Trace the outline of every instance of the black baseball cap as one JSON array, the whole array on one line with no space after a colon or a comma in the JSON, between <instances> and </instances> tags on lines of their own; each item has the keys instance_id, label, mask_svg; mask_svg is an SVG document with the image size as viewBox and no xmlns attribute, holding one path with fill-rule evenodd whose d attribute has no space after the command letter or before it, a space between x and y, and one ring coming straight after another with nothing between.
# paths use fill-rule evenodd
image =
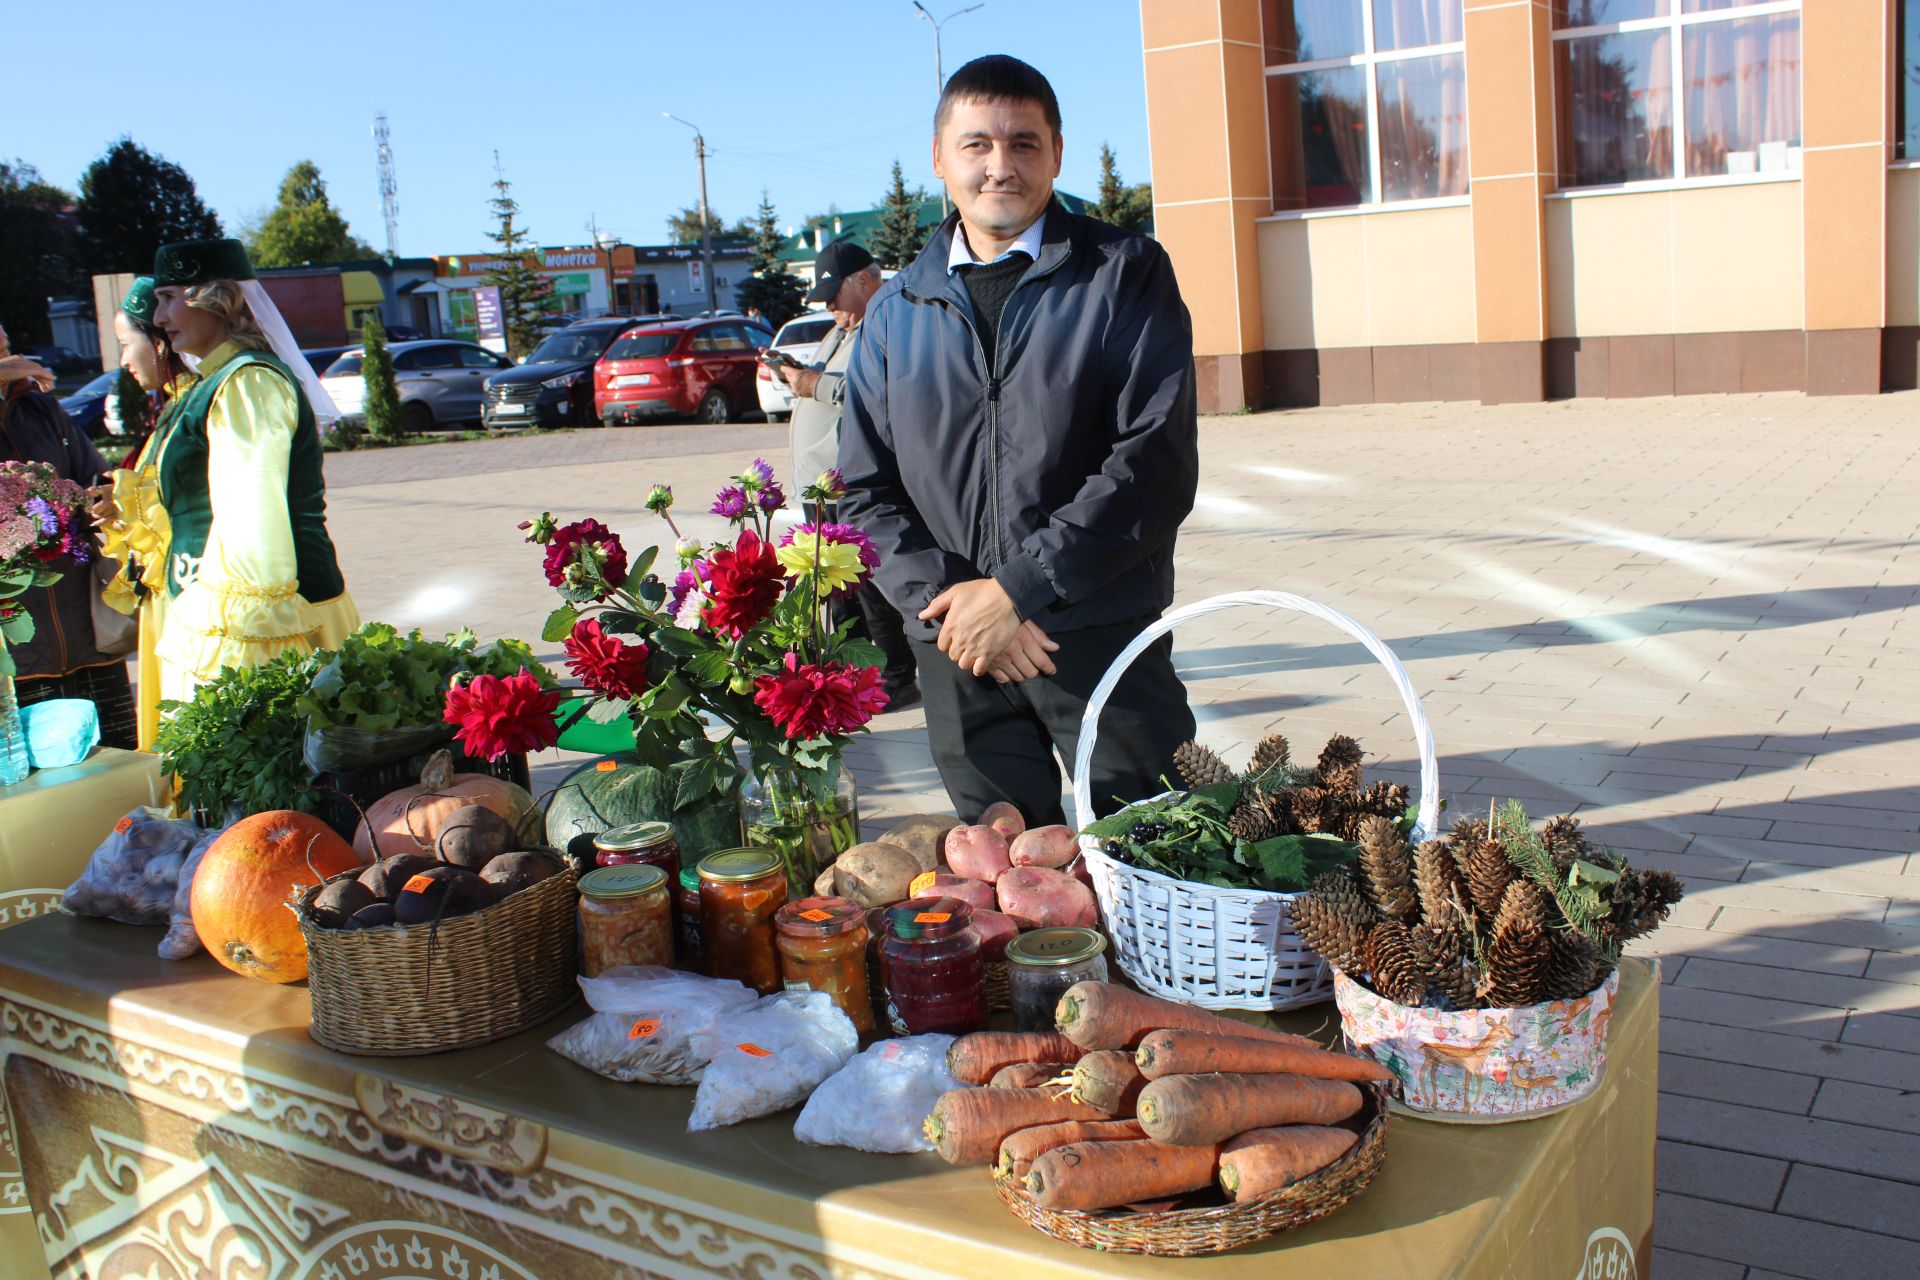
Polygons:
<instances>
[{"instance_id":1,"label":"black baseball cap","mask_svg":"<svg viewBox=\"0 0 1920 1280\"><path fill-rule=\"evenodd\" d=\"M849 240L831 242L820 253L815 264L816 282L806 296L805 301L810 304L826 304L832 301L846 278L863 270L874 262L872 255L856 242Z\"/></svg>"}]
</instances>

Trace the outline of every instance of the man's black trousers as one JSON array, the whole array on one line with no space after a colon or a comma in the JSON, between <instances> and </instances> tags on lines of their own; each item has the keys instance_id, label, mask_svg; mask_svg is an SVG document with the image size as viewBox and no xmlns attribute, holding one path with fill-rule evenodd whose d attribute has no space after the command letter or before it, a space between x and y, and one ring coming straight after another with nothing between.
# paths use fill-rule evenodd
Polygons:
<instances>
[{"instance_id":1,"label":"man's black trousers","mask_svg":"<svg viewBox=\"0 0 1920 1280\"><path fill-rule=\"evenodd\" d=\"M961 671L934 643L913 638L932 752L958 818L970 824L994 801L1012 800L1031 827L1065 822L1061 803L1063 767L1071 769L1083 716L1094 688L1119 652L1154 619L1150 616L1123 623L1049 635L1061 648L1051 656L1057 674L1008 685ZM1136 658L1104 706L1091 769L1091 799L1100 814L1165 790L1162 775L1178 783L1171 760L1175 748L1195 735L1195 723L1184 688L1171 664L1172 636L1163 636Z\"/></svg>"}]
</instances>

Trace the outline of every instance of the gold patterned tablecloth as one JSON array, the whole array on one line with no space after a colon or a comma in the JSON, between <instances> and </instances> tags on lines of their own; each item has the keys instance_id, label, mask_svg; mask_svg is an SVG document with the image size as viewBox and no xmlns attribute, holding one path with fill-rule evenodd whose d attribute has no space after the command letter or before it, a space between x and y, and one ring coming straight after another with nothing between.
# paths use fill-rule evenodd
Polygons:
<instances>
[{"instance_id":1,"label":"gold patterned tablecloth","mask_svg":"<svg viewBox=\"0 0 1920 1280\"><path fill-rule=\"evenodd\" d=\"M476 1049L412 1059L352 1059L308 1039L306 990L237 979L204 958L165 966L152 958L158 931L55 916L0 934L0 1038L32 1203L54 1276L233 1277L368 1280L405 1276L471 1280L609 1280L620 1277L719 1275L768 1280L887 1277L1345 1277L1645 1277L1652 1225L1657 969L1643 960L1626 965L1607 1078L1591 1100L1553 1117L1485 1128L1392 1118L1385 1167L1370 1189L1338 1214L1255 1247L1208 1259L1149 1259L1085 1251L1039 1236L1003 1210L980 1169L950 1169L932 1156L886 1157L796 1143L792 1112L705 1134L684 1132L694 1090L612 1084L543 1047L583 1006L530 1033ZM1281 1017L1298 1030L1325 1023L1331 1006Z\"/></svg>"},{"instance_id":2,"label":"gold patterned tablecloth","mask_svg":"<svg viewBox=\"0 0 1920 1280\"><path fill-rule=\"evenodd\" d=\"M19 783L0 787L0 929L56 910L64 888L80 875L89 857L120 816L140 805L158 803L161 790L157 756L105 748L77 766L35 772ZM8 1260L4 1274L11 1280L41 1280L37 1241L4 1095L0 1088L0 1257Z\"/></svg>"}]
</instances>

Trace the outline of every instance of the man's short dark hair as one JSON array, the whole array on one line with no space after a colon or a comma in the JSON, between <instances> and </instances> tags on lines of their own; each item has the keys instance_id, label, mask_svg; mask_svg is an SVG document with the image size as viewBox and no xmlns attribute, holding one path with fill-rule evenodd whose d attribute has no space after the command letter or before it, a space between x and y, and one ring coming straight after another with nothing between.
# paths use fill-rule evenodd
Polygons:
<instances>
[{"instance_id":1,"label":"man's short dark hair","mask_svg":"<svg viewBox=\"0 0 1920 1280\"><path fill-rule=\"evenodd\" d=\"M1031 65L1009 55L987 55L966 63L948 79L939 99L934 120L936 135L944 127L954 103L961 101L1013 102L1037 102L1056 138L1061 137L1062 121L1057 98L1045 76Z\"/></svg>"}]
</instances>

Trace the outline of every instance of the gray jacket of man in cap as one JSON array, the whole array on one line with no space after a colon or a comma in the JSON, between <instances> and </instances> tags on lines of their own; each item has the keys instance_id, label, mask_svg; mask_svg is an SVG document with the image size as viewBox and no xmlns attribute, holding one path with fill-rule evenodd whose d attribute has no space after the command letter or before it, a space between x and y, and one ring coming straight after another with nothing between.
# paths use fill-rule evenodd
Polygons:
<instances>
[{"instance_id":1,"label":"gray jacket of man in cap","mask_svg":"<svg viewBox=\"0 0 1920 1280\"><path fill-rule=\"evenodd\" d=\"M821 373L811 397L796 396L792 413L790 443L793 479L800 488L812 483L823 472L838 465L839 431L846 374L861 329L857 323L851 331L835 326L823 341L814 364L808 366Z\"/></svg>"}]
</instances>

